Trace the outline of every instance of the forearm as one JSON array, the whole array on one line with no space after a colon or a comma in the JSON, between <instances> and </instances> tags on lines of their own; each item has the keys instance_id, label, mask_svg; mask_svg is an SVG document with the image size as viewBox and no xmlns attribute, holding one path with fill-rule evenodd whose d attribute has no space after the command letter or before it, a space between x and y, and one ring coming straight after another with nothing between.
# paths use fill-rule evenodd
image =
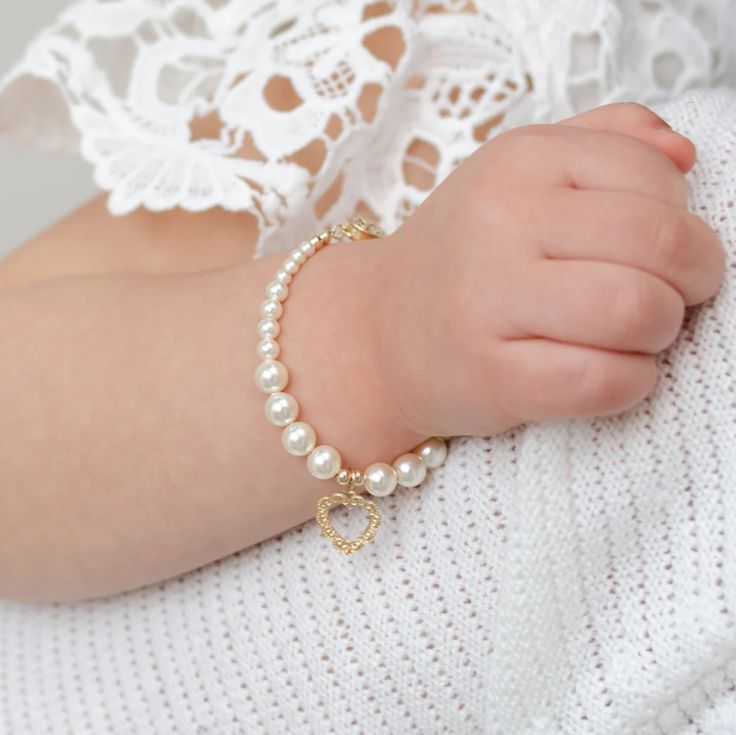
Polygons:
<instances>
[{"instance_id":1,"label":"forearm","mask_svg":"<svg viewBox=\"0 0 736 735\"><path fill-rule=\"evenodd\" d=\"M280 430L267 423L263 411L265 396L254 385L256 324L265 286L284 256L278 255L207 273L173 276L102 276L63 278L0 292L0 340L3 344L0 389L0 595L28 599L67 599L113 593L163 579L220 558L310 518L317 498L332 489L328 483L310 477L304 458L289 456L280 445ZM317 428L319 441L338 447L346 465L360 467L413 446L422 438L403 428L385 402L377 346L380 302L367 284L380 284L386 242L331 245L308 262L292 284L279 338L291 377L289 388L301 405L301 416Z\"/></svg>"},{"instance_id":2,"label":"forearm","mask_svg":"<svg viewBox=\"0 0 736 735\"><path fill-rule=\"evenodd\" d=\"M243 212L228 212L220 208L194 213L178 209L161 212L154 212L140 208L123 217L113 217L107 210L103 196L99 195L34 237L0 261L0 291L38 281L74 275L101 275L119 273L185 273L226 267L252 258L259 230L253 215Z\"/></svg>"}]
</instances>

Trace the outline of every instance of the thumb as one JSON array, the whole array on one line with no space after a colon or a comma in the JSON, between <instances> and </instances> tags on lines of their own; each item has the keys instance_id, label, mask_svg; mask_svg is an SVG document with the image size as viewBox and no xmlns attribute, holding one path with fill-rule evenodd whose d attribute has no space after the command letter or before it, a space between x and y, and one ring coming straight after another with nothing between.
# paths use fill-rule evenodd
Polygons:
<instances>
[{"instance_id":1,"label":"thumb","mask_svg":"<svg viewBox=\"0 0 736 735\"><path fill-rule=\"evenodd\" d=\"M696 148L690 139L674 131L665 120L646 107L635 103L615 103L593 109L563 120L558 124L620 133L636 138L657 148L669 157L684 174L694 166L696 158Z\"/></svg>"}]
</instances>

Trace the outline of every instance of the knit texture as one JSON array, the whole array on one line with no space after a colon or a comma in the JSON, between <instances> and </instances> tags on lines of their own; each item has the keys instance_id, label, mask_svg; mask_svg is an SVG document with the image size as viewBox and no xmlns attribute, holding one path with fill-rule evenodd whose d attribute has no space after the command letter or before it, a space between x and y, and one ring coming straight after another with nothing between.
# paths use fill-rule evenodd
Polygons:
<instances>
[{"instance_id":1,"label":"knit texture","mask_svg":"<svg viewBox=\"0 0 736 735\"><path fill-rule=\"evenodd\" d=\"M493 438L451 439L448 460L417 489L402 490L380 501L385 515L376 543L352 558L336 554L312 522L242 552L166 582L96 601L50 604L0 603L0 732L9 735L306 735L461 734L513 735L733 735L736 731L736 242L736 91L698 92L659 110L677 129L694 137L700 160L691 176L693 209L719 231L728 254L728 277L716 299L689 311L681 337L660 359L661 379L652 397L620 417L533 425Z\"/></svg>"}]
</instances>

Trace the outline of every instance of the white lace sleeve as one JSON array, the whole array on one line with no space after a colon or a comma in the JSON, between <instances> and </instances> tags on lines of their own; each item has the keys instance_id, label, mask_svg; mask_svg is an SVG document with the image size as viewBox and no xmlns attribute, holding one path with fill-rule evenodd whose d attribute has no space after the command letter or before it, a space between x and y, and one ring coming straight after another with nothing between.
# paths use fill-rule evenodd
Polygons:
<instances>
[{"instance_id":1,"label":"white lace sleeve","mask_svg":"<svg viewBox=\"0 0 736 735\"><path fill-rule=\"evenodd\" d=\"M395 228L456 165L487 137L520 122L551 120L589 106L624 98L656 103L681 90L725 80L735 69L733 45L724 41L736 33L736 18L730 0L523 0L398 0L392 3L365 0L79 0L32 42L25 56L6 77L0 91L0 130L47 147L77 147L94 169L97 185L110 192L109 209L118 215L142 206L156 211L177 206L194 211L216 206L254 213L260 225L259 256L357 209L369 212L389 230ZM206 136L197 132L202 121L210 122Z\"/></svg>"}]
</instances>

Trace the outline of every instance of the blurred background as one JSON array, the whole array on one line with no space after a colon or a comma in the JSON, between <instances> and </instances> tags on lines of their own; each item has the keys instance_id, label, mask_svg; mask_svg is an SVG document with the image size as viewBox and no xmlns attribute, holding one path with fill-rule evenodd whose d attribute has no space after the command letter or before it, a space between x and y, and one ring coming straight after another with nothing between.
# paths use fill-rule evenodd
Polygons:
<instances>
[{"instance_id":1,"label":"blurred background","mask_svg":"<svg viewBox=\"0 0 736 735\"><path fill-rule=\"evenodd\" d=\"M0 257L31 236L75 207L94 193L90 166L77 157L64 154L43 153L20 146L0 136L0 217L3 225L0 234ZM0 8L0 77L4 75L20 56L33 36L68 4L71 0L37 0L23 3L1 3Z\"/></svg>"}]
</instances>

